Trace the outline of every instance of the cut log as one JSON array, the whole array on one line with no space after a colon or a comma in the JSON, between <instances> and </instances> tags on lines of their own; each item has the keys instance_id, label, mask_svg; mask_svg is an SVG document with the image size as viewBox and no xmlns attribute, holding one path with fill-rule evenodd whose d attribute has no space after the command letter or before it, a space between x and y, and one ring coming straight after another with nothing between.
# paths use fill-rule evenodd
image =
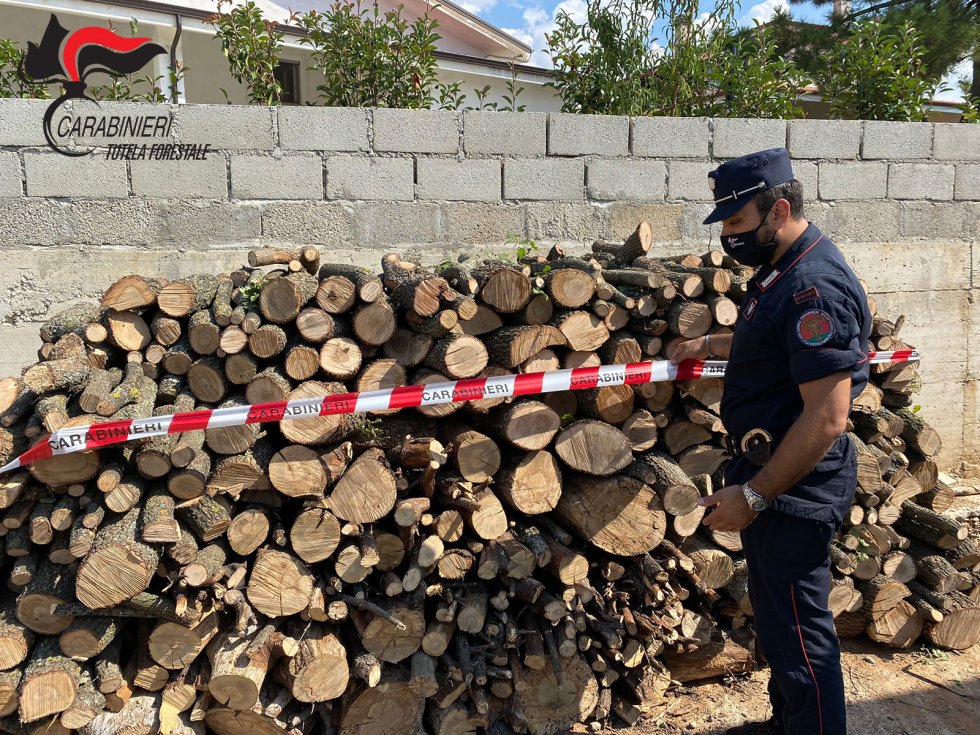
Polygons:
<instances>
[{"instance_id":1,"label":"cut log","mask_svg":"<svg viewBox=\"0 0 980 735\"><path fill-rule=\"evenodd\" d=\"M560 417L544 403L533 400L518 400L491 416L488 427L496 434L515 447L527 451L535 451L543 449L548 446L560 427Z\"/></svg>"},{"instance_id":2,"label":"cut log","mask_svg":"<svg viewBox=\"0 0 980 735\"><path fill-rule=\"evenodd\" d=\"M330 501L333 512L337 517L355 523L369 523L378 520L387 514L394 506L396 491L395 479L381 449L372 448L367 450L354 461L330 494Z\"/></svg>"},{"instance_id":3,"label":"cut log","mask_svg":"<svg viewBox=\"0 0 980 735\"><path fill-rule=\"evenodd\" d=\"M694 561L695 570L703 583L710 589L720 589L725 587L732 581L734 573L734 565L730 555L699 536L692 536L685 541L681 549L685 553Z\"/></svg>"},{"instance_id":4,"label":"cut log","mask_svg":"<svg viewBox=\"0 0 980 735\"><path fill-rule=\"evenodd\" d=\"M948 549L955 548L967 538L968 532L967 527L926 508L906 500L901 506L902 516L895 524L895 529L900 533L920 540L942 549Z\"/></svg>"},{"instance_id":5,"label":"cut log","mask_svg":"<svg viewBox=\"0 0 980 735\"><path fill-rule=\"evenodd\" d=\"M899 418L903 421L904 425L901 435L903 440L911 447L926 457L932 457L938 455L942 446L942 441L937 431L928 425L919 415L908 410L903 409L896 412Z\"/></svg>"},{"instance_id":6,"label":"cut log","mask_svg":"<svg viewBox=\"0 0 980 735\"><path fill-rule=\"evenodd\" d=\"M63 712L74 702L78 689L78 683L81 673L78 664L60 654L56 639L46 638L40 641L33 651L25 668L19 692L19 718L22 723L31 723L51 715Z\"/></svg>"},{"instance_id":7,"label":"cut log","mask_svg":"<svg viewBox=\"0 0 980 735\"><path fill-rule=\"evenodd\" d=\"M326 560L330 557L337 548L341 539L341 532L340 525L335 516L327 510L319 507L313 507L305 510L297 516L291 528L290 535L290 543L296 554L304 561L310 564Z\"/></svg>"},{"instance_id":8,"label":"cut log","mask_svg":"<svg viewBox=\"0 0 980 735\"><path fill-rule=\"evenodd\" d=\"M549 512L554 509L561 494L561 473L558 463L551 453L541 450L517 456L506 464L495 476L494 489L501 499L511 507L523 513L530 515Z\"/></svg>"},{"instance_id":9,"label":"cut log","mask_svg":"<svg viewBox=\"0 0 980 735\"><path fill-rule=\"evenodd\" d=\"M139 509L134 508L125 514L104 524L98 531L91 551L80 564L77 574L76 595L79 601L93 609L110 607L126 600L147 589L154 573L160 556L160 551L138 540Z\"/></svg>"},{"instance_id":10,"label":"cut log","mask_svg":"<svg viewBox=\"0 0 980 735\"><path fill-rule=\"evenodd\" d=\"M528 724L529 731L533 733L555 734L567 731L573 724L586 720L597 705L599 686L589 666L581 656L576 655L561 661L560 671L554 671L550 666L540 670L528 669L521 671L520 676L523 688L516 691L517 704Z\"/></svg>"},{"instance_id":11,"label":"cut log","mask_svg":"<svg viewBox=\"0 0 980 735\"><path fill-rule=\"evenodd\" d=\"M629 442L625 435L614 427L598 421L586 419L571 424L559 435L555 442L555 453L567 465L577 471L599 476L608 476L625 468L631 462L632 454Z\"/></svg>"},{"instance_id":12,"label":"cut log","mask_svg":"<svg viewBox=\"0 0 980 735\"><path fill-rule=\"evenodd\" d=\"M639 481L622 475L599 479L575 476L566 481L556 510L557 516L584 540L611 554L619 556L632 556L651 550L662 542L666 528L666 518L659 500L651 488Z\"/></svg>"},{"instance_id":13,"label":"cut log","mask_svg":"<svg viewBox=\"0 0 980 735\"><path fill-rule=\"evenodd\" d=\"M473 336L451 334L437 341L424 361L426 365L453 379L461 379L473 377L480 373L486 366L489 358L487 349L480 340Z\"/></svg>"},{"instance_id":14,"label":"cut log","mask_svg":"<svg viewBox=\"0 0 980 735\"><path fill-rule=\"evenodd\" d=\"M675 653L668 649L664 653L665 662L673 679L685 683L711 678L730 675L734 672L752 672L755 667L755 659L750 642L744 642L733 637L725 636L721 643L712 642L692 652Z\"/></svg>"},{"instance_id":15,"label":"cut log","mask_svg":"<svg viewBox=\"0 0 980 735\"><path fill-rule=\"evenodd\" d=\"M247 588L248 600L256 610L270 617L281 617L295 614L306 608L313 590L313 577L303 563L287 553L273 549L265 548L258 551L251 567L251 572Z\"/></svg>"},{"instance_id":16,"label":"cut log","mask_svg":"<svg viewBox=\"0 0 980 735\"><path fill-rule=\"evenodd\" d=\"M424 700L418 697L411 687L408 674L395 670L386 670L377 686L354 691L344 703L340 724L339 735L399 735L418 732L424 708Z\"/></svg>"},{"instance_id":17,"label":"cut log","mask_svg":"<svg viewBox=\"0 0 980 735\"><path fill-rule=\"evenodd\" d=\"M272 457L269 464L269 481L282 494L292 498L313 497L322 497L327 483L326 474L320 460L319 454L309 447L301 445L291 445L283 448Z\"/></svg>"},{"instance_id":18,"label":"cut log","mask_svg":"<svg viewBox=\"0 0 980 735\"><path fill-rule=\"evenodd\" d=\"M275 678L289 689L294 699L303 702L325 702L341 696L347 688L349 677L346 650L338 637L321 626L313 625L303 636L295 655L282 660L274 672Z\"/></svg>"}]
</instances>

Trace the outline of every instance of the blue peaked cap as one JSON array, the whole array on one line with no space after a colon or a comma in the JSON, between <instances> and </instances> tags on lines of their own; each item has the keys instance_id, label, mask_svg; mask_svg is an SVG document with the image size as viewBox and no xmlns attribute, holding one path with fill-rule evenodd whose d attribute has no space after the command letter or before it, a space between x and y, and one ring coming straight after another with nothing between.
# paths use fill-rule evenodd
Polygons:
<instances>
[{"instance_id":1,"label":"blue peaked cap","mask_svg":"<svg viewBox=\"0 0 980 735\"><path fill-rule=\"evenodd\" d=\"M726 161L708 174L709 187L712 191L715 207L703 223L709 224L723 220L735 214L759 192L794 179L788 151L784 148L773 148Z\"/></svg>"}]
</instances>

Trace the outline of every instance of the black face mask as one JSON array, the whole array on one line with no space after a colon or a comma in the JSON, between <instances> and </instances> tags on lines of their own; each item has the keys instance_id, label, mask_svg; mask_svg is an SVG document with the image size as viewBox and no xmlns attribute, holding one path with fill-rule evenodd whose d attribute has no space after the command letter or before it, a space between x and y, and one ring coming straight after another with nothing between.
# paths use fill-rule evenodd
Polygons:
<instances>
[{"instance_id":1,"label":"black face mask","mask_svg":"<svg viewBox=\"0 0 980 735\"><path fill-rule=\"evenodd\" d=\"M758 234L772 208L771 206L764 216L759 226L753 230L741 233L720 236L721 243L724 250L728 255L741 264L752 267L758 267L769 263L776 248L777 244L774 237L769 241L764 243L759 241Z\"/></svg>"}]
</instances>

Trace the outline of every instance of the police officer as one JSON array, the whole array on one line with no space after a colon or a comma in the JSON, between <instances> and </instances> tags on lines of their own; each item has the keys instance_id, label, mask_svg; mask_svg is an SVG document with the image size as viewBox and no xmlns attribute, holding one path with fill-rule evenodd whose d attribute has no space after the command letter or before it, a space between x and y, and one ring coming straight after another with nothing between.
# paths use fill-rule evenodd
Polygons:
<instances>
[{"instance_id":1,"label":"police officer","mask_svg":"<svg viewBox=\"0 0 980 735\"><path fill-rule=\"evenodd\" d=\"M830 580L829 547L856 488L856 451L844 431L852 402L869 378L868 345L871 320L864 291L839 250L819 228L803 218L802 185L794 178L787 150L778 147L729 161L708 174L715 207L704 223L722 222L721 241L725 252L741 264L760 268L749 283L733 334L702 337L673 344L670 359L728 358L721 412L733 457L725 471L726 486L701 502L711 508L703 523L715 531L740 531L748 566L751 598L759 644L771 667L769 691L773 719L732 728L728 733L781 733L785 735L843 735L847 732L839 645L828 603Z\"/></svg>"}]
</instances>

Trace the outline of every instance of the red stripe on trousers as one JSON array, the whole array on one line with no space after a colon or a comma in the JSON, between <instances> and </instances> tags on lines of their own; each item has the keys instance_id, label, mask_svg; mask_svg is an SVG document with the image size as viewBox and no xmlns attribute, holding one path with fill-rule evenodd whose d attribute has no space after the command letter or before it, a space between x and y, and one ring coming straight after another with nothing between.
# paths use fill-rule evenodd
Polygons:
<instances>
[{"instance_id":1,"label":"red stripe on trousers","mask_svg":"<svg viewBox=\"0 0 980 735\"><path fill-rule=\"evenodd\" d=\"M802 653L815 686L817 701L819 725L821 735L823 735L822 710L820 699L820 693L819 686L806 652L803 639L802 630L800 626L797 610L795 596L795 586L791 584L790 588L792 605L797 627Z\"/></svg>"}]
</instances>

